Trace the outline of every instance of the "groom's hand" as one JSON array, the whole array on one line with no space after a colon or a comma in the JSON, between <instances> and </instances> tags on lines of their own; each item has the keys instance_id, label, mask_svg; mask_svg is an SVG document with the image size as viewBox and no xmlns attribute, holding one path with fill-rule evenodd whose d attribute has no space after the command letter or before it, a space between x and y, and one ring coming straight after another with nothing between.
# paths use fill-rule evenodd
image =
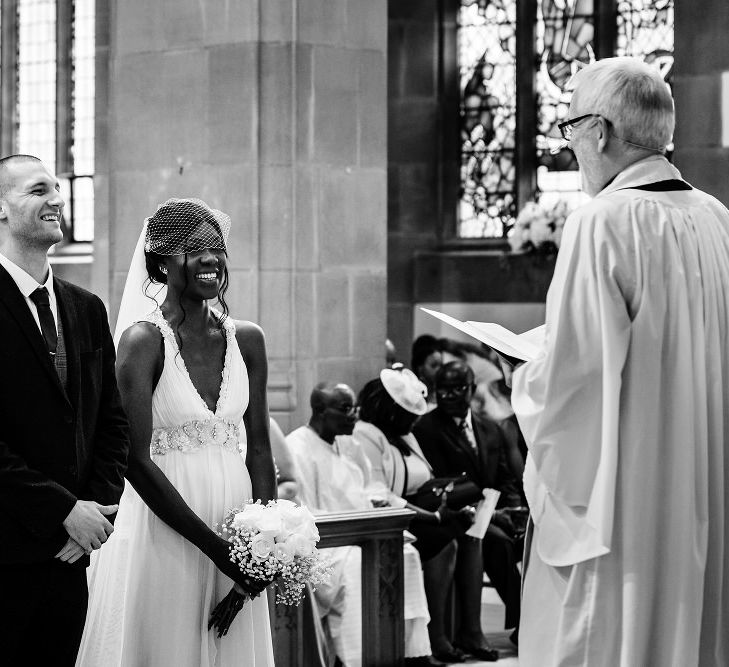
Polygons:
<instances>
[{"instance_id":1,"label":"groom's hand","mask_svg":"<svg viewBox=\"0 0 729 667\"><path fill-rule=\"evenodd\" d=\"M74 563L86 553L82 547L72 538L69 537L66 543L59 553L54 557L64 562Z\"/></svg>"},{"instance_id":2,"label":"groom's hand","mask_svg":"<svg viewBox=\"0 0 729 667\"><path fill-rule=\"evenodd\" d=\"M77 542L87 553L99 548L113 531L113 526L104 516L114 514L118 509L118 505L103 506L94 501L78 500L69 514L63 522L64 527L71 538Z\"/></svg>"}]
</instances>

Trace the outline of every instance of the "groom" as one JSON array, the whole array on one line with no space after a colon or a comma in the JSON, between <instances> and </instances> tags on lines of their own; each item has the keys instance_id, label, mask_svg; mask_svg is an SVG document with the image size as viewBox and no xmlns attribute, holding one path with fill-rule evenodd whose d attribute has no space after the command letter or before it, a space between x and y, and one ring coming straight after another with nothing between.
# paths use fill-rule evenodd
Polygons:
<instances>
[{"instance_id":1,"label":"groom","mask_svg":"<svg viewBox=\"0 0 729 667\"><path fill-rule=\"evenodd\" d=\"M83 629L88 597L86 569L91 551L101 547L113 530L111 522L123 489L128 443L127 422L121 407L114 374L115 355L104 306L97 296L54 277L46 255L50 247L62 240L60 221L64 204L57 180L36 157L16 155L0 160L0 664L73 665Z\"/></svg>"}]
</instances>

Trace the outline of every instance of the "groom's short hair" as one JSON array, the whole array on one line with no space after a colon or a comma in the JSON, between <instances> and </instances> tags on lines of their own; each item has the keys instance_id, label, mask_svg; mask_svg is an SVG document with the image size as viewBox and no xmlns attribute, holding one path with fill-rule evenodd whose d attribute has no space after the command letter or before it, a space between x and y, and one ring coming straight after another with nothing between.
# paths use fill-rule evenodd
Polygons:
<instances>
[{"instance_id":1,"label":"groom's short hair","mask_svg":"<svg viewBox=\"0 0 729 667\"><path fill-rule=\"evenodd\" d=\"M35 156L24 154L16 154L0 158L0 197L5 197L13 184L10 180L9 166L16 163L27 162L31 161L42 162L40 159Z\"/></svg>"}]
</instances>

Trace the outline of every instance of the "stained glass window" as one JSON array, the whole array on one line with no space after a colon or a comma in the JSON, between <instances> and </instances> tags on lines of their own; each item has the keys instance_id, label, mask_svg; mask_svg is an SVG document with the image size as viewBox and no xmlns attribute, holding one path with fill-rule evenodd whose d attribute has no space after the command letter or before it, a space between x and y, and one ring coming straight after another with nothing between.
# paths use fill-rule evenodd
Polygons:
<instances>
[{"instance_id":1,"label":"stained glass window","mask_svg":"<svg viewBox=\"0 0 729 667\"><path fill-rule=\"evenodd\" d=\"M557 124L567 118L571 93L566 90L566 84L581 65L587 64L595 60L593 41L595 29L594 5L593 0L541 0L537 3L536 42L536 76L537 122L536 146L537 154L537 187L541 204L550 206L560 200L565 200L575 206L584 196L580 193L580 181L576 161L572 152L565 147L555 153L563 144Z\"/></svg>"},{"instance_id":2,"label":"stained glass window","mask_svg":"<svg viewBox=\"0 0 729 667\"><path fill-rule=\"evenodd\" d=\"M578 68L596 59L595 37L599 15L604 34L600 57L612 54L640 57L658 66L669 83L673 62L673 0L535 0L535 10L526 10L534 26L534 46L531 54L522 47L516 50L517 0L461 0L458 26L461 105L461 181L458 236L502 239L513 225L517 201L522 205L528 199L538 199L547 208L562 200L572 208L586 198L580 191L580 177L573 154L566 148L551 154L562 143L556 125L567 117L571 94L565 90L565 84ZM534 91L525 100L536 107L536 121L519 121L516 100L516 89ZM521 132L530 127L537 151L531 159L528 148L524 158L516 148L517 126ZM525 55L529 56L527 66L521 65Z\"/></svg>"},{"instance_id":3,"label":"stained glass window","mask_svg":"<svg viewBox=\"0 0 729 667\"><path fill-rule=\"evenodd\" d=\"M512 223L515 213L515 153L516 75L516 0L464 0L461 4L459 19L459 48L461 103L461 189L459 218L460 222L459 237L503 237L505 227Z\"/></svg>"},{"instance_id":4,"label":"stained glass window","mask_svg":"<svg viewBox=\"0 0 729 667\"><path fill-rule=\"evenodd\" d=\"M673 66L674 28L674 0L617 0L617 34L616 55L642 57L646 62L655 64L662 72L666 80L670 80Z\"/></svg>"}]
</instances>

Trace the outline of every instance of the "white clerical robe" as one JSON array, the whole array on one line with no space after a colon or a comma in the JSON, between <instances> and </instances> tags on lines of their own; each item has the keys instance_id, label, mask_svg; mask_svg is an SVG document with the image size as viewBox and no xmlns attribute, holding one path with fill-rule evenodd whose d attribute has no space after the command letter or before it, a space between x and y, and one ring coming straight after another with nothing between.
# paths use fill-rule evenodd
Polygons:
<instances>
[{"instance_id":1,"label":"white clerical robe","mask_svg":"<svg viewBox=\"0 0 729 667\"><path fill-rule=\"evenodd\" d=\"M514 372L512 402L530 451L523 480L535 524L524 582L519 657L521 667L729 666L729 330L729 213L718 201L701 191L644 191L632 187L681 177L661 155L632 164L590 202L576 210L567 221L547 301L543 354Z\"/></svg>"},{"instance_id":2,"label":"white clerical robe","mask_svg":"<svg viewBox=\"0 0 729 667\"><path fill-rule=\"evenodd\" d=\"M330 445L308 426L302 426L285 437L300 473L298 481L300 501L315 514L353 510L357 511L373 509L364 473L356 462L341 452L339 439ZM329 584L317 588L315 594L322 616L326 616L330 634L336 652L346 667L361 665L361 551L359 547L345 546L326 550L333 561L334 574ZM422 569L418 552L412 545L406 544L403 550L404 564L405 657L430 656L431 649L427 631L429 617L424 589Z\"/></svg>"}]
</instances>

